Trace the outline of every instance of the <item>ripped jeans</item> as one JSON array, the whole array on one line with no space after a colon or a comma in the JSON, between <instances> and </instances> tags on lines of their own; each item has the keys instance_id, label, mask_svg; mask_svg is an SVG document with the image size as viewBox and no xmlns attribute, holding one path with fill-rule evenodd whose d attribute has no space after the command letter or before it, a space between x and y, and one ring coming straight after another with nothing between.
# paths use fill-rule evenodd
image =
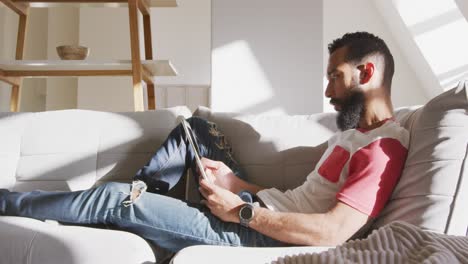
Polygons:
<instances>
[{"instance_id":1,"label":"ripped jeans","mask_svg":"<svg viewBox=\"0 0 468 264\"><path fill-rule=\"evenodd\" d=\"M204 244L211 245L275 247L287 245L236 223L225 222L214 216L204 205L190 203L162 195L178 182L188 168L195 168L192 151L184 139L183 130L179 124L170 134L167 139L147 164L137 172L135 178L147 182L149 192L144 193L134 202L128 206L123 203L129 200L132 184L110 182L89 190L70 192L55 192L37 191L21 193L17 192L0 191L0 215L21 216L34 218L42 220L50 219L66 223L83 224L104 224L139 235L153 244L173 252L177 251L188 246ZM201 155L211 159L223 161L227 165L240 177L245 176L232 157L228 146L220 133L213 124L199 118L187 119L192 127L200 147Z\"/></svg>"}]
</instances>

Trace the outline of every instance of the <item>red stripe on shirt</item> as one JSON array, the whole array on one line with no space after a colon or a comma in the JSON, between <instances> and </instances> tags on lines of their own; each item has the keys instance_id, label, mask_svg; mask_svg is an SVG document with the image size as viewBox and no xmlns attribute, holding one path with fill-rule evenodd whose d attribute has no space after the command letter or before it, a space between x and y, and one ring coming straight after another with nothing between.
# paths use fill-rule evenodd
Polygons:
<instances>
[{"instance_id":1,"label":"red stripe on shirt","mask_svg":"<svg viewBox=\"0 0 468 264\"><path fill-rule=\"evenodd\" d=\"M332 152L321 165L318 171L319 174L330 181L336 183L339 179L343 168L350 156L350 152L340 146L335 146Z\"/></svg>"},{"instance_id":2,"label":"red stripe on shirt","mask_svg":"<svg viewBox=\"0 0 468 264\"><path fill-rule=\"evenodd\" d=\"M398 140L391 138L384 138L375 141L354 153L349 163L348 176L341 190L337 193L336 198L342 202L372 217L376 217L383 208L390 197L400 177L406 158L407 150Z\"/></svg>"}]
</instances>

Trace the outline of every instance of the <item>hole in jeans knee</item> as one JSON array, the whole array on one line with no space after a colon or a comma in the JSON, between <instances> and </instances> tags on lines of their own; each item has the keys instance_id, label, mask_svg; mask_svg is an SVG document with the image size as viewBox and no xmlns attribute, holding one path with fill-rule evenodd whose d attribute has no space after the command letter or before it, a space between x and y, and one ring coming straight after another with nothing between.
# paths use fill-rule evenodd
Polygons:
<instances>
[{"instance_id":1,"label":"hole in jeans knee","mask_svg":"<svg viewBox=\"0 0 468 264\"><path fill-rule=\"evenodd\" d=\"M129 195L129 199L122 202L122 204L126 207L127 207L137 202L144 193L146 191L147 187L146 183L142 181L138 180L132 182L131 190Z\"/></svg>"}]
</instances>

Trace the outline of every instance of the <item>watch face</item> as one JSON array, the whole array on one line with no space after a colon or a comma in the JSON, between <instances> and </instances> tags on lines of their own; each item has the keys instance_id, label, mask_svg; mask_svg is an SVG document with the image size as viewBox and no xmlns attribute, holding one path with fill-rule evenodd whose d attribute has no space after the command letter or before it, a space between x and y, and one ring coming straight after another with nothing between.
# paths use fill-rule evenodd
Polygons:
<instances>
[{"instance_id":1,"label":"watch face","mask_svg":"<svg viewBox=\"0 0 468 264\"><path fill-rule=\"evenodd\" d=\"M244 219L248 220L252 218L253 216L253 209L249 207L246 206L241 209L240 214L241 218Z\"/></svg>"}]
</instances>

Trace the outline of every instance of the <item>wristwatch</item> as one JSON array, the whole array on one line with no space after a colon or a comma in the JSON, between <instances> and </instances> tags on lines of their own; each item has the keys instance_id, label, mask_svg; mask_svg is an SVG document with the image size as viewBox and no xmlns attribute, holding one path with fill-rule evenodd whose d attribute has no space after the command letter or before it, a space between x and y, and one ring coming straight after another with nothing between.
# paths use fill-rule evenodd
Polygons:
<instances>
[{"instance_id":1,"label":"wristwatch","mask_svg":"<svg viewBox=\"0 0 468 264\"><path fill-rule=\"evenodd\" d=\"M254 205L251 203L245 203L241 208L239 212L239 215L240 223L242 226L249 227L249 224L252 219L253 221L254 215Z\"/></svg>"}]
</instances>

